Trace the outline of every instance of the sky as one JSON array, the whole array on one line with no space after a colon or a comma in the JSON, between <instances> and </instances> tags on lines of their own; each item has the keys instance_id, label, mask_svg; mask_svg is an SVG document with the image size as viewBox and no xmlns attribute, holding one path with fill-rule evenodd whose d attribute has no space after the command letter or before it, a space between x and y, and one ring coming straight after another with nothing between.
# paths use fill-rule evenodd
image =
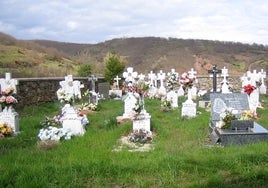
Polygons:
<instances>
[{"instance_id":1,"label":"sky","mask_svg":"<svg viewBox=\"0 0 268 188\"><path fill-rule=\"evenodd\" d=\"M0 0L0 31L10 35L18 39L24 39L28 40L37 39L41 39L65 42L92 44L102 42L116 38L141 37L146 37L150 36L157 37L187 39L198 39L239 42L243 43L268 45L268 0L162 0Z\"/></svg>"}]
</instances>

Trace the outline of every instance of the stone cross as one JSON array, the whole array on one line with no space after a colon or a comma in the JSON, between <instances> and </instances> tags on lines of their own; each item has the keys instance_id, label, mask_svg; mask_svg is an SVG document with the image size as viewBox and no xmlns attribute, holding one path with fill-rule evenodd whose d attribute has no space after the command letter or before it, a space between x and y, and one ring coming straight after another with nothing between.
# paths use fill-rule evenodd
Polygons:
<instances>
[{"instance_id":1,"label":"stone cross","mask_svg":"<svg viewBox=\"0 0 268 188\"><path fill-rule=\"evenodd\" d=\"M14 89L13 93L16 93L17 92L16 87L17 84L18 86L18 80L14 79L11 79L11 73L5 73L5 79L2 78L1 80L0 78L1 92L5 90L9 87L12 87Z\"/></svg>"},{"instance_id":2,"label":"stone cross","mask_svg":"<svg viewBox=\"0 0 268 188\"><path fill-rule=\"evenodd\" d=\"M222 76L225 81L226 79L229 75L228 74L228 68L227 70L225 66L222 70L222 72L221 76Z\"/></svg>"},{"instance_id":3,"label":"stone cross","mask_svg":"<svg viewBox=\"0 0 268 188\"><path fill-rule=\"evenodd\" d=\"M132 67L128 67L127 70L128 71L123 73L123 77L124 77L126 82L131 85L134 83L135 83L135 78L137 78L137 74L138 76L137 72L133 72L133 68Z\"/></svg>"},{"instance_id":4,"label":"stone cross","mask_svg":"<svg viewBox=\"0 0 268 188\"><path fill-rule=\"evenodd\" d=\"M156 86L155 81L156 83L156 74L152 72L154 71L149 71L151 72L148 74L148 77L150 81L150 85L155 86Z\"/></svg>"},{"instance_id":5,"label":"stone cross","mask_svg":"<svg viewBox=\"0 0 268 188\"><path fill-rule=\"evenodd\" d=\"M118 74L114 79L116 82L116 88L119 89L119 82L121 79L122 78L118 77Z\"/></svg>"},{"instance_id":6,"label":"stone cross","mask_svg":"<svg viewBox=\"0 0 268 188\"><path fill-rule=\"evenodd\" d=\"M92 76L88 78L88 82L89 80L91 84L91 90L94 91L95 91L95 82L99 79L93 75Z\"/></svg>"},{"instance_id":7,"label":"stone cross","mask_svg":"<svg viewBox=\"0 0 268 188\"><path fill-rule=\"evenodd\" d=\"M222 72L222 70L218 70L216 65L214 65L212 70L208 70L208 74L209 73L213 75L213 92L216 92L217 90L217 74Z\"/></svg>"},{"instance_id":8,"label":"stone cross","mask_svg":"<svg viewBox=\"0 0 268 188\"><path fill-rule=\"evenodd\" d=\"M166 74L162 72L164 71L160 70L159 74L158 72L157 75L158 80L160 80L160 87L163 87L163 82L165 78Z\"/></svg>"}]
</instances>

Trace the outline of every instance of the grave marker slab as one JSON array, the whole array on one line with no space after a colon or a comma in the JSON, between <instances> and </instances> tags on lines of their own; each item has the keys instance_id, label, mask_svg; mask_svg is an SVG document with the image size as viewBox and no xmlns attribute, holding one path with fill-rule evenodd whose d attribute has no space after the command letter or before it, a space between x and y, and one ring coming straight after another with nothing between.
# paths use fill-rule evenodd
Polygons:
<instances>
[{"instance_id":1,"label":"grave marker slab","mask_svg":"<svg viewBox=\"0 0 268 188\"><path fill-rule=\"evenodd\" d=\"M257 142L261 141L268 140L268 131L259 124L255 122L253 128L250 124L246 130L245 125L241 125L241 121L234 131L232 128L228 129L221 129L216 127L216 122L220 121L220 114L224 109L228 108L232 108L238 111L249 110L249 100L247 94L243 93L210 93L211 105L211 121L210 125L211 131L210 137L212 141L220 143L225 146L232 145L240 145Z\"/></svg>"}]
</instances>

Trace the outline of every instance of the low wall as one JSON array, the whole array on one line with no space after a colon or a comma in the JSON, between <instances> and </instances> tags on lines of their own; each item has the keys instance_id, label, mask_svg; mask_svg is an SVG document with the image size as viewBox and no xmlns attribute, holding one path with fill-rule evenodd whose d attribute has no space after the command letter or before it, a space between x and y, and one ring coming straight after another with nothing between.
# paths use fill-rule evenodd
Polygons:
<instances>
[{"instance_id":1,"label":"low wall","mask_svg":"<svg viewBox=\"0 0 268 188\"><path fill-rule=\"evenodd\" d=\"M21 108L25 106L35 105L48 102L52 102L57 100L56 92L60 87L59 82L64 80L64 78L52 78L17 78L19 83L17 86L17 93L16 97L19 102L16 106L16 108ZM198 89L207 90L212 89L212 78L207 76L197 76L198 80ZM228 79L233 92L241 92L241 84L240 77L236 76L230 76ZM79 80L85 86L82 92L88 89L92 89L90 83L87 78L75 77L74 80ZM98 93L97 83L105 82L103 78L98 78L96 85L96 90ZM217 84L219 87L222 80L222 78L217 78Z\"/></svg>"},{"instance_id":2,"label":"low wall","mask_svg":"<svg viewBox=\"0 0 268 188\"><path fill-rule=\"evenodd\" d=\"M60 87L59 82L64 80L64 78L52 78L48 77L50 78L14 78L18 80L16 99L17 98L18 102L15 107L17 108L21 108L25 106L29 106L34 105L50 102L57 101L57 97L56 92ZM73 79L75 80L79 80L85 87L81 90L82 93L88 89L92 90L92 87L90 83L87 78L78 78L74 77ZM105 81L103 79L99 79L100 83Z\"/></svg>"}]
</instances>

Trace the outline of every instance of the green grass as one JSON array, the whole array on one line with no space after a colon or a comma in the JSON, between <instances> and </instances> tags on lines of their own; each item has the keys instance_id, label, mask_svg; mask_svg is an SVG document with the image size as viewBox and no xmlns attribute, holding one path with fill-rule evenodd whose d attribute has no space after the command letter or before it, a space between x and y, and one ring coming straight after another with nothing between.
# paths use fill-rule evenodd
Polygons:
<instances>
[{"instance_id":1,"label":"green grass","mask_svg":"<svg viewBox=\"0 0 268 188\"><path fill-rule=\"evenodd\" d=\"M123 114L123 102L108 100L100 102L100 111L88 115L90 123L84 136L80 137L75 137L70 140L61 142L58 146L46 151L37 146L39 128L39 123L46 116L52 116L58 112L59 108L58 102L32 107L26 107L18 112L20 116L20 127L21 133L16 137L8 138L0 140L0 187L128 187L188 187L192 188L203 187L266 187L268 182L268 143L264 142L242 146L219 147L208 145L208 126L210 113L202 109L197 109L202 113L193 119L181 119L180 114L180 109L165 113L160 111L160 101L146 99L146 109L151 115L151 127L156 135L153 140L154 150L147 152L130 152L125 149L119 152L114 152L113 148L118 144L118 138L132 130L132 124L128 123L121 125L116 125L115 117ZM267 109L257 109L260 117L257 121L268 129ZM262 97L265 107L267 107L268 98Z\"/></svg>"}]
</instances>

